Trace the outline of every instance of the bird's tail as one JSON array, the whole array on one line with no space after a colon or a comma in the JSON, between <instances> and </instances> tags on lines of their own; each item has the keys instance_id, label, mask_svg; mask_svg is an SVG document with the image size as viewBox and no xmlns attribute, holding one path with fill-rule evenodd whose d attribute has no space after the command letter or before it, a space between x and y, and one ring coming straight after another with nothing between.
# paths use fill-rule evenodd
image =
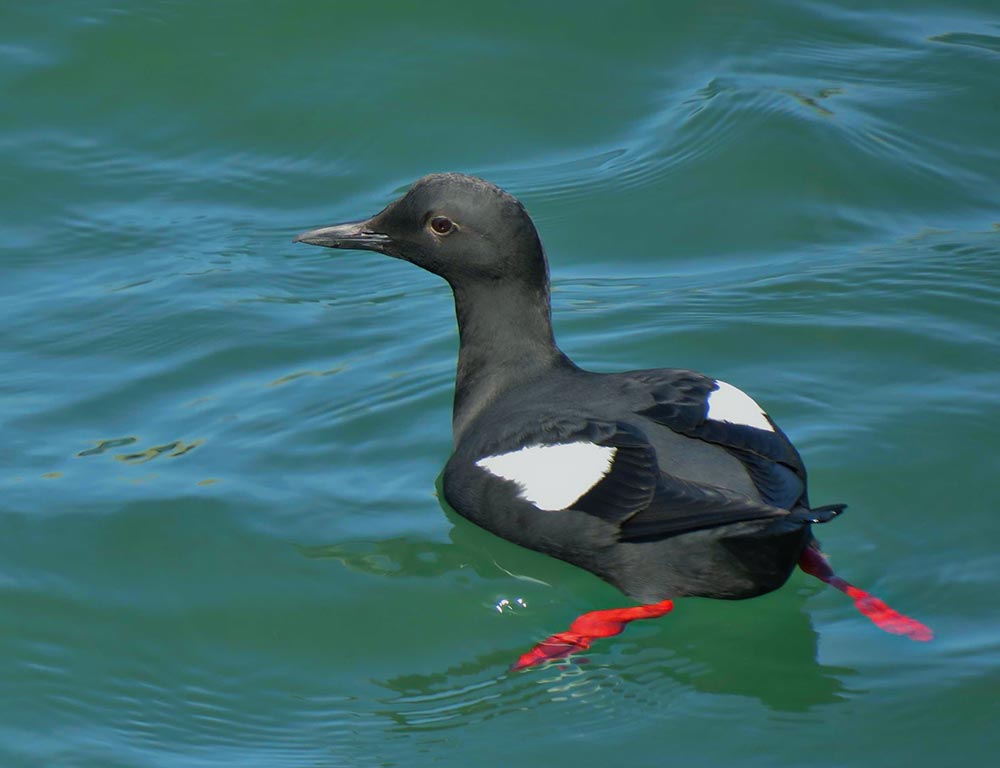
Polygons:
<instances>
[{"instance_id":1,"label":"bird's tail","mask_svg":"<svg viewBox=\"0 0 1000 768\"><path fill-rule=\"evenodd\" d=\"M847 504L831 504L818 507L810 508L801 507L792 511L792 518L804 522L819 524L828 522L839 516L846 508Z\"/></svg>"}]
</instances>

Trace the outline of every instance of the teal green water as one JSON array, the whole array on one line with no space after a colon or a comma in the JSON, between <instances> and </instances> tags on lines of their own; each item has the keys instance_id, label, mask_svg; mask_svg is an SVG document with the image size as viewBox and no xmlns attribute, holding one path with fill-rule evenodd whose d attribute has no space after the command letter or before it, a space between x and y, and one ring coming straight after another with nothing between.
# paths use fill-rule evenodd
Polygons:
<instances>
[{"instance_id":1,"label":"teal green water","mask_svg":"<svg viewBox=\"0 0 1000 768\"><path fill-rule=\"evenodd\" d=\"M1000 12L995 2L458 3L52 2L0 8L0 416L4 441L0 461L0 766L456 766L577 765L930 766L989 763L1000 746L997 513L1000 467ZM626 604L613 589L587 574L493 538L441 510L433 484L448 455L456 333L447 286L408 265L367 254L328 252L289 243L301 229L372 214L422 174L448 169L485 175L521 197L537 221L552 263L556 334L578 363L600 370L665 366L700 368L752 392L795 440L810 467L815 502L849 502L849 513L819 532L840 573L935 628L937 639L922 645L876 631L842 595L799 573L780 591L751 602L681 601L673 614L596 645L586 660L510 676L509 662L587 609Z\"/></svg>"}]
</instances>

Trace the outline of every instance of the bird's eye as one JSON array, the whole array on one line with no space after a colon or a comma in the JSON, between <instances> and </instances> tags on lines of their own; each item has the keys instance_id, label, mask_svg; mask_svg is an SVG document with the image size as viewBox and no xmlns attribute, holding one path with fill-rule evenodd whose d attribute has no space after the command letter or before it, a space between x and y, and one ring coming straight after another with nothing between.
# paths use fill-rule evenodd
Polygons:
<instances>
[{"instance_id":1,"label":"bird's eye","mask_svg":"<svg viewBox=\"0 0 1000 768\"><path fill-rule=\"evenodd\" d=\"M440 235L446 235L453 231L455 225L452 220L444 216L437 216L430 220L430 226L434 232Z\"/></svg>"}]
</instances>

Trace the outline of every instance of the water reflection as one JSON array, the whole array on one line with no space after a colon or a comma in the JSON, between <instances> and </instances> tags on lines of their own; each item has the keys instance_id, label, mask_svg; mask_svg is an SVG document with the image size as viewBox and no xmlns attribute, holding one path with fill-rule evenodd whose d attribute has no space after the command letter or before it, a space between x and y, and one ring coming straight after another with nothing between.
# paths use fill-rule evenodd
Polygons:
<instances>
[{"instance_id":1,"label":"water reflection","mask_svg":"<svg viewBox=\"0 0 1000 768\"><path fill-rule=\"evenodd\" d=\"M786 620L774 629L774 636L746 638L751 646L738 654L720 653L717 644L702 642L692 626L665 628L659 637L668 647L637 643L623 636L615 639L614 659L599 662L585 657L520 673L501 672L524 648L512 648L480 654L431 674L408 674L374 682L394 694L382 700L379 713L404 730L440 730L489 720L511 712L586 703L586 708L575 707L572 715L577 726L596 728L613 724L617 716L640 707L654 717L658 711L667 713L679 700L691 701L691 693L754 699L774 713L801 713L848 698L853 693L843 681L857 673L851 669L820 664L816 660L816 637L805 614L798 612L791 627ZM692 640L675 643L680 630Z\"/></svg>"}]
</instances>

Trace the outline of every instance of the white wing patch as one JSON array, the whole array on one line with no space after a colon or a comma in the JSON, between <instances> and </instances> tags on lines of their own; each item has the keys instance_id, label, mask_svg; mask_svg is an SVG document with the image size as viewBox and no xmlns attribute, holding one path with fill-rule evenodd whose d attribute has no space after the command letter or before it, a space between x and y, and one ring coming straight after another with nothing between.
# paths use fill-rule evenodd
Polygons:
<instances>
[{"instance_id":1,"label":"white wing patch","mask_svg":"<svg viewBox=\"0 0 1000 768\"><path fill-rule=\"evenodd\" d=\"M774 432L774 428L767 418L765 412L754 400L741 390L725 382L716 380L718 388L709 394L707 418L712 420L747 426L767 431Z\"/></svg>"},{"instance_id":2,"label":"white wing patch","mask_svg":"<svg viewBox=\"0 0 1000 768\"><path fill-rule=\"evenodd\" d=\"M610 470L617 449L585 442L548 445L533 445L511 452L485 457L475 463L495 476L513 481L519 485L521 497L543 510L552 511L566 509L597 484Z\"/></svg>"}]
</instances>

